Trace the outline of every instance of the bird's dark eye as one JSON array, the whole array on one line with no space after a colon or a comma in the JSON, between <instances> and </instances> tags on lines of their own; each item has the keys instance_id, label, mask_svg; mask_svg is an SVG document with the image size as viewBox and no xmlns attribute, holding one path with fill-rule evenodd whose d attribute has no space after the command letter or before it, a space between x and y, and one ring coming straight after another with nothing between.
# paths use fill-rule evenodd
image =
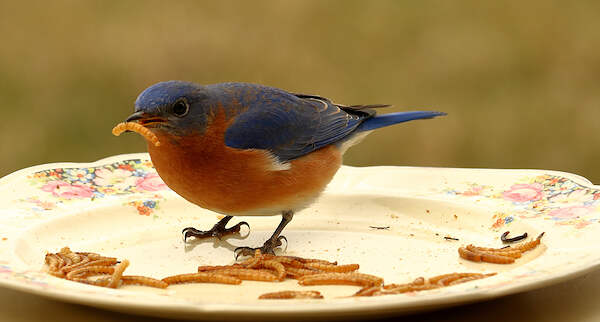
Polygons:
<instances>
[{"instance_id":1,"label":"bird's dark eye","mask_svg":"<svg viewBox=\"0 0 600 322\"><path fill-rule=\"evenodd\" d=\"M182 117L186 115L189 111L189 106L187 102L185 100L181 99L174 103L172 107L172 113L178 117Z\"/></svg>"}]
</instances>

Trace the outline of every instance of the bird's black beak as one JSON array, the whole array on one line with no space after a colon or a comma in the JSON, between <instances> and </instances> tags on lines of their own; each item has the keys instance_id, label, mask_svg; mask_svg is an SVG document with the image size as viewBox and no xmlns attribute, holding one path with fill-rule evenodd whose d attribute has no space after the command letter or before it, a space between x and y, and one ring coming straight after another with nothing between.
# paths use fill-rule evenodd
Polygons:
<instances>
[{"instance_id":1,"label":"bird's black beak","mask_svg":"<svg viewBox=\"0 0 600 322\"><path fill-rule=\"evenodd\" d=\"M126 120L126 122L131 122L140 120L144 119L148 117L148 114L144 112L140 111L141 112L136 112L128 117Z\"/></svg>"},{"instance_id":2,"label":"bird's black beak","mask_svg":"<svg viewBox=\"0 0 600 322\"><path fill-rule=\"evenodd\" d=\"M136 122L144 126L149 127L154 127L158 126L167 122L165 118L145 112L141 111L134 113L127 118L126 122Z\"/></svg>"}]
</instances>

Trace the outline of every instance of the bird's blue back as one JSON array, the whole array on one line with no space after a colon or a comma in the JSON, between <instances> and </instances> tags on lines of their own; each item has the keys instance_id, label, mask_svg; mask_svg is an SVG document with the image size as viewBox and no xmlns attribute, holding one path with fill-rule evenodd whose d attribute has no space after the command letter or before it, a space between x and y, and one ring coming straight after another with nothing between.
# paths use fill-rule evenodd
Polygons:
<instances>
[{"instance_id":1,"label":"bird's blue back","mask_svg":"<svg viewBox=\"0 0 600 322\"><path fill-rule=\"evenodd\" d=\"M335 104L327 99L316 96L290 93L280 89L260 85L241 83L224 83L206 86L209 92L219 105L226 109L227 114L236 114L234 123L226 130L225 143L229 147L244 149L261 149L268 150L284 162L294 159L331 144L340 144L356 133L414 119L430 118L444 114L437 112L413 112L395 113L375 117L375 112L367 107L382 107L388 105L354 106L344 106Z\"/></svg>"}]
</instances>

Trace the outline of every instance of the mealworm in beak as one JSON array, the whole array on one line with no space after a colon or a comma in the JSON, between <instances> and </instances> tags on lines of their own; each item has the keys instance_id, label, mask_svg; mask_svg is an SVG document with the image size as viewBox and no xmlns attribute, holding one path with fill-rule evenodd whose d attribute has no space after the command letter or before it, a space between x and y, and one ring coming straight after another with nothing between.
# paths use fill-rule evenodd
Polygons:
<instances>
[{"instance_id":1,"label":"mealworm in beak","mask_svg":"<svg viewBox=\"0 0 600 322\"><path fill-rule=\"evenodd\" d=\"M149 129L138 123L132 122L124 122L116 125L112 130L113 135L118 136L122 133L128 130L135 132L141 135L146 139L152 143L157 147L160 146L160 142L157 136Z\"/></svg>"}]
</instances>

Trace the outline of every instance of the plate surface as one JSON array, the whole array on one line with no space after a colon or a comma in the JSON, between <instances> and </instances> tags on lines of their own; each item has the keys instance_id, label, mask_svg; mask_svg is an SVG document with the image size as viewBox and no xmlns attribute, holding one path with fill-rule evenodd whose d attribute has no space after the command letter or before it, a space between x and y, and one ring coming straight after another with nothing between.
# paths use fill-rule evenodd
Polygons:
<instances>
[{"instance_id":1,"label":"plate surface","mask_svg":"<svg viewBox=\"0 0 600 322\"><path fill-rule=\"evenodd\" d=\"M154 170L147 154L132 154L113 157L88 164L60 163L27 168L0 179L0 285L66 301L131 313L179 318L239 319L311 316L334 317L415 312L482 300L541 287L577 276L597 267L600 262L600 188L580 176L556 171L463 169L398 167L342 168L319 200L309 208L297 214L284 232L289 242L285 254L361 264L360 272L384 276L386 283L406 283L421 275L426 277L451 272L499 272L496 276L450 287L423 292L368 298L349 298L358 288L350 286L301 287L293 279L278 283L245 282L236 286L211 284L174 285L164 290L135 286L126 286L116 290L80 284L53 277L44 272L44 254L67 246L76 251L90 251L131 260L126 274L140 274L160 278L173 274L195 272L198 265L233 263L232 249L238 246L259 245L273 232L281 217L245 217L252 227L248 237L183 244L180 229L189 226L211 228L219 215L188 203L166 187ZM508 229L513 236L527 231L531 237L546 232L541 245L509 266L468 262L458 257L457 247L471 243L483 246L501 247L500 234ZM325 300L264 301L256 299L262 293L291 289L316 289L323 293ZM447 235L460 241L445 240Z\"/></svg>"}]
</instances>

